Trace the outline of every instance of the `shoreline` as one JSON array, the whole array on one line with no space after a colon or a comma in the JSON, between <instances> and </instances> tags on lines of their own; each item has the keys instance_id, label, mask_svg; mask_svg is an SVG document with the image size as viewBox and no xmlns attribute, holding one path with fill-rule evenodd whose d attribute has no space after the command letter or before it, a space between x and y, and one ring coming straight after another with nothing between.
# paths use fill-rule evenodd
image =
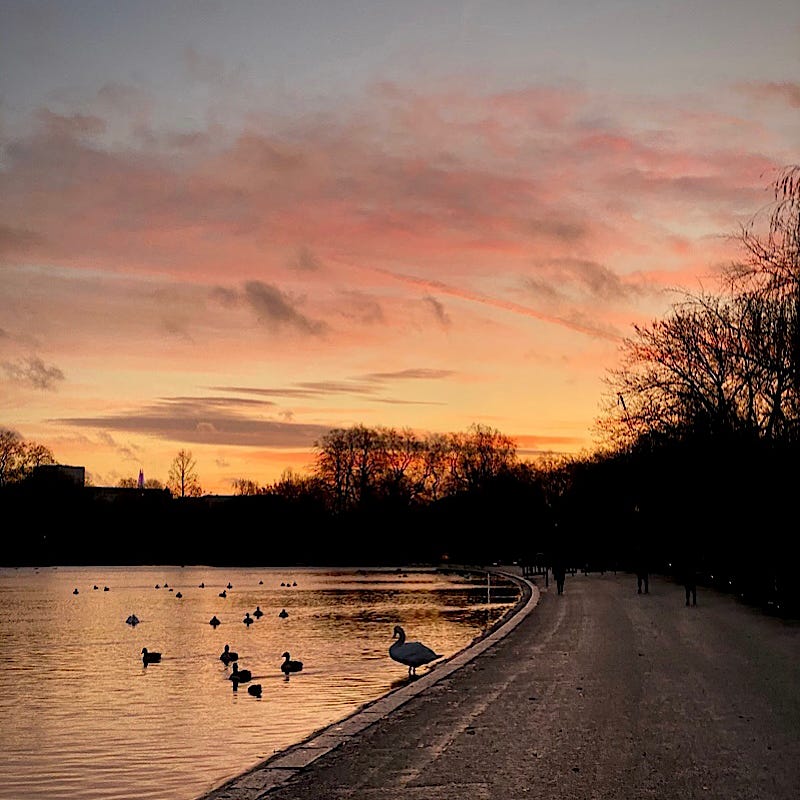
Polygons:
<instances>
[{"instance_id":1,"label":"shoreline","mask_svg":"<svg viewBox=\"0 0 800 800\"><path fill-rule=\"evenodd\" d=\"M345 717L318 730L302 740L274 754L262 762L196 798L201 800L255 800L265 793L281 786L321 757L336 749L379 720L392 713L413 698L467 664L517 627L538 605L540 594L538 587L531 581L517 573L498 568L480 569L466 567L452 571L486 572L511 579L521 588L520 600L487 630L468 645L411 682L403 680L403 684L377 699L369 702Z\"/></svg>"}]
</instances>

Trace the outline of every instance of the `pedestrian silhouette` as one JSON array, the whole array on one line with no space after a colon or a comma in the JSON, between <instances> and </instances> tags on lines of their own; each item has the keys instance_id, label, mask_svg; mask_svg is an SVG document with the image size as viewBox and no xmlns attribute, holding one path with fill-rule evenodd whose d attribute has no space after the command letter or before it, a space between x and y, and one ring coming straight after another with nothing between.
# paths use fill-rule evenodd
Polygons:
<instances>
[{"instance_id":1,"label":"pedestrian silhouette","mask_svg":"<svg viewBox=\"0 0 800 800\"><path fill-rule=\"evenodd\" d=\"M556 582L558 595L563 595L566 572L566 564L562 555L559 554L554 557L552 568L554 578Z\"/></svg>"},{"instance_id":2,"label":"pedestrian silhouette","mask_svg":"<svg viewBox=\"0 0 800 800\"><path fill-rule=\"evenodd\" d=\"M635 561L635 565L637 581L637 594L649 594L649 560L647 554L643 548L639 548L636 552Z\"/></svg>"},{"instance_id":3,"label":"pedestrian silhouette","mask_svg":"<svg viewBox=\"0 0 800 800\"><path fill-rule=\"evenodd\" d=\"M696 568L692 560L688 559L685 563L683 569L683 580L685 592L685 605L690 607L690 599L692 607L697 605L697 575Z\"/></svg>"}]
</instances>

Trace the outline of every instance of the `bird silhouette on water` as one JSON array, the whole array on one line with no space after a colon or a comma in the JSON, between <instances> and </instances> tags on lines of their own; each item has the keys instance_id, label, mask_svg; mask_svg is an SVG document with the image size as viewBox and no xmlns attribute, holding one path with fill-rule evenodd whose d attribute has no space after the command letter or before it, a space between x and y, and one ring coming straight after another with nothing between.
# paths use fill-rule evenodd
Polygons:
<instances>
[{"instance_id":1,"label":"bird silhouette on water","mask_svg":"<svg viewBox=\"0 0 800 800\"><path fill-rule=\"evenodd\" d=\"M156 663L160 662L162 656L160 652L150 652L146 647L142 649L142 660L144 665L146 666L151 663Z\"/></svg>"},{"instance_id":2,"label":"bird silhouette on water","mask_svg":"<svg viewBox=\"0 0 800 800\"><path fill-rule=\"evenodd\" d=\"M251 684L248 688L248 693L255 697L260 698L262 694L262 684Z\"/></svg>"},{"instance_id":3,"label":"bird silhouette on water","mask_svg":"<svg viewBox=\"0 0 800 800\"><path fill-rule=\"evenodd\" d=\"M284 662L281 665L281 670L287 675L293 673L300 672L303 668L303 662L296 660L292 660L288 651L283 653Z\"/></svg>"},{"instance_id":4,"label":"bird silhouette on water","mask_svg":"<svg viewBox=\"0 0 800 800\"><path fill-rule=\"evenodd\" d=\"M416 668L432 662L442 657L430 648L417 641L406 641L406 635L402 626L396 625L392 636L398 640L389 647L389 654L392 659L408 667L409 677L416 676Z\"/></svg>"},{"instance_id":5,"label":"bird silhouette on water","mask_svg":"<svg viewBox=\"0 0 800 800\"><path fill-rule=\"evenodd\" d=\"M264 615L262 614L264 613L260 608L258 605L253 615L257 618L259 618Z\"/></svg>"},{"instance_id":6,"label":"bird silhouette on water","mask_svg":"<svg viewBox=\"0 0 800 800\"><path fill-rule=\"evenodd\" d=\"M215 614L209 622L210 625L215 628L222 623L220 621Z\"/></svg>"},{"instance_id":7,"label":"bird silhouette on water","mask_svg":"<svg viewBox=\"0 0 800 800\"><path fill-rule=\"evenodd\" d=\"M128 624L132 626L134 626L139 623L140 620L138 618L135 614L132 614L127 617L126 622Z\"/></svg>"},{"instance_id":8,"label":"bird silhouette on water","mask_svg":"<svg viewBox=\"0 0 800 800\"><path fill-rule=\"evenodd\" d=\"M250 670L239 670L238 663L234 662L232 666L232 672L229 676L229 680L230 680L236 683L245 683L250 681L252 677Z\"/></svg>"},{"instance_id":9,"label":"bird silhouette on water","mask_svg":"<svg viewBox=\"0 0 800 800\"><path fill-rule=\"evenodd\" d=\"M287 611L284 609L283 608L279 614L279 617L283 618L287 618L289 616Z\"/></svg>"},{"instance_id":10,"label":"bird silhouette on water","mask_svg":"<svg viewBox=\"0 0 800 800\"><path fill-rule=\"evenodd\" d=\"M219 658L226 666L233 662L237 662L239 657L237 652L231 651L229 644L225 644L224 649L222 653Z\"/></svg>"},{"instance_id":11,"label":"bird silhouette on water","mask_svg":"<svg viewBox=\"0 0 800 800\"><path fill-rule=\"evenodd\" d=\"M251 617L249 612L246 612L246 614L242 622L248 626L251 625L254 621L255 620Z\"/></svg>"}]
</instances>

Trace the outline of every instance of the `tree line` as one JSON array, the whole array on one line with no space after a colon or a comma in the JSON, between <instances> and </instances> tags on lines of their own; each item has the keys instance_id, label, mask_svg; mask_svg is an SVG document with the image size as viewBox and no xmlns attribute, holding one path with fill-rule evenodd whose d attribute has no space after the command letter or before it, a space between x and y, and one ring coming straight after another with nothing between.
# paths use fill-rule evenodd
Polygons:
<instances>
[{"instance_id":1,"label":"tree line","mask_svg":"<svg viewBox=\"0 0 800 800\"><path fill-rule=\"evenodd\" d=\"M592 452L573 456L553 454L532 460L520 460L513 440L496 429L476 424L459 433L422 434L406 429L363 426L332 429L315 443L315 462L309 475L289 471L267 486L245 478L234 481L232 498L203 499L193 454L181 449L172 466L167 486L181 501L169 519L179 561L196 554L212 560L244 558L241 551L222 552L199 541L231 526L266 531L260 543L246 558L260 560L439 561L445 558L461 563L565 557L576 566L629 568L644 557L654 569L670 575L688 558L699 564L706 582L745 596L797 606L797 479L800 427L800 167L789 167L775 180L773 203L762 230L756 217L736 234L742 257L722 271L717 292L683 293L665 317L638 327L622 342L618 366L607 372L601 413L596 421L599 446ZM23 480L35 458L53 458L50 452L13 439L17 454L0 462L0 484Z\"/></svg>"}]
</instances>

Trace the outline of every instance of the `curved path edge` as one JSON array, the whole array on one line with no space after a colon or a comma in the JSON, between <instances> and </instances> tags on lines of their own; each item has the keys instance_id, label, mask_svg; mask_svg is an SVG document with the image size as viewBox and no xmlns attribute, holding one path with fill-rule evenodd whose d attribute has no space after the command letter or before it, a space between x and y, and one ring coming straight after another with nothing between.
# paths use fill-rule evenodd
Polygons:
<instances>
[{"instance_id":1,"label":"curved path edge","mask_svg":"<svg viewBox=\"0 0 800 800\"><path fill-rule=\"evenodd\" d=\"M511 632L532 612L539 602L540 592L535 584L520 575L497 569L489 569L490 574L501 575L514 581L520 586L522 593L520 601L483 635L447 659L439 662L422 676L364 705L348 716L323 728L198 798L197 800L257 800L286 782L319 759L407 703L411 699L461 668Z\"/></svg>"}]
</instances>

